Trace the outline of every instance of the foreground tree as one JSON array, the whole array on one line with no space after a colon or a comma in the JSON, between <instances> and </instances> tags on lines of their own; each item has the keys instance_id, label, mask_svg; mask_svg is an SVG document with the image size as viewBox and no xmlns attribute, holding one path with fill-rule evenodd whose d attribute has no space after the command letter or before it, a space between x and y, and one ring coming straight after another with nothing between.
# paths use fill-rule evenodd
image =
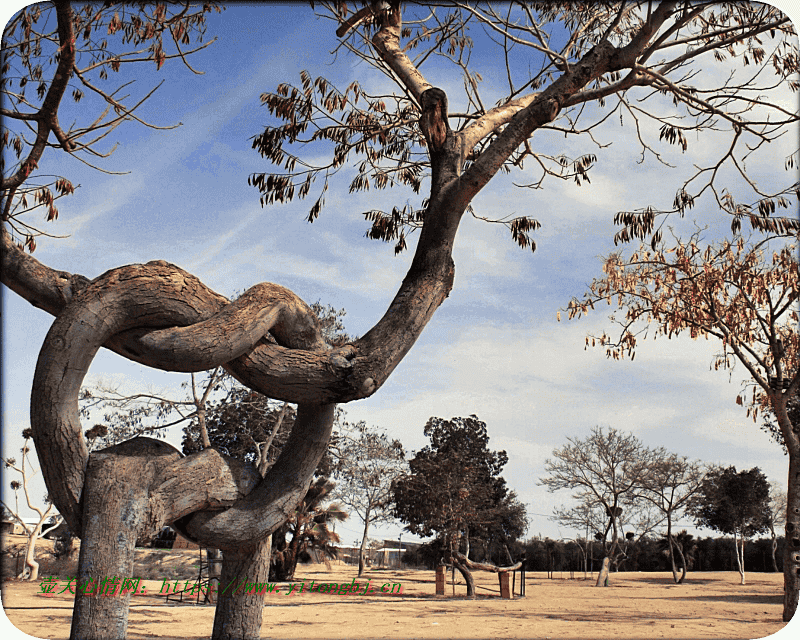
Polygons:
<instances>
[{"instance_id":1,"label":"foreground tree","mask_svg":"<svg viewBox=\"0 0 800 640\"><path fill-rule=\"evenodd\" d=\"M581 507L573 514L561 514L564 522L578 521L597 513L606 525L597 529L598 539L603 544L604 558L595 586L608 586L609 572L624 559L624 535L620 526L622 514L636 509L640 493L648 484L653 466L664 457L664 452L651 450L643 445L635 436L610 429L605 434L602 428L595 426L587 438L583 440L568 438L568 444L553 451L553 458L545 461L545 470L549 475L540 479L540 483L552 491L567 489L574 490L573 498ZM649 517L649 528L655 524Z\"/></svg>"},{"instance_id":2,"label":"foreground tree","mask_svg":"<svg viewBox=\"0 0 800 640\"><path fill-rule=\"evenodd\" d=\"M404 450L401 443L397 439L391 440L383 433L361 421L353 426L347 423L338 431L335 454L336 460L333 476L338 482L334 495L343 505L353 510L364 525L359 552L358 577L362 576L365 564L365 553L370 525L393 520L392 483L407 467Z\"/></svg>"},{"instance_id":3,"label":"foreground tree","mask_svg":"<svg viewBox=\"0 0 800 640\"><path fill-rule=\"evenodd\" d=\"M23 432L24 442L21 452L22 456L19 466L15 458L8 458L3 461L6 469L10 469L18 473L21 477L21 481L13 480L9 483L15 494L15 508L11 509L5 502L0 502L11 518L20 524L28 538L24 568L17 578L32 581L38 580L39 565L35 558L35 551L38 540L61 524L62 520L61 515L53 515L55 508L49 497L44 498L48 508L43 509L35 505L31 499L29 489L29 481L36 472L32 467L28 458L30 451L29 441L32 434L29 428ZM38 521L32 526L23 521L19 507L18 492L21 487L23 491L27 506L38 514Z\"/></svg>"},{"instance_id":4,"label":"foreground tree","mask_svg":"<svg viewBox=\"0 0 800 640\"><path fill-rule=\"evenodd\" d=\"M407 529L417 535L426 537L436 534L445 552L445 560L459 570L466 582L468 596L475 597L475 583L470 568L498 571L496 566L470 561L469 557L471 541L481 540L488 544L488 532L494 529L504 536L502 542L507 545L522 535L526 527L525 510L500 474L507 461L506 451L489 451L486 425L474 415L467 418L444 419L432 417L425 426L424 433L432 441L409 461L409 472L395 480L392 486L395 517L408 524Z\"/></svg>"},{"instance_id":5,"label":"foreground tree","mask_svg":"<svg viewBox=\"0 0 800 640\"><path fill-rule=\"evenodd\" d=\"M747 412L755 421L760 410L768 410L776 419L782 442L790 457L787 493L786 548L784 558L784 621L790 621L797 608L800 589L800 432L790 416L790 403L800 389L800 371L798 367L800 278L796 247L781 238L768 237L749 244L741 237L734 240L703 244L696 233L687 243L677 239L674 246L641 247L626 260L616 253L605 261L605 277L594 281L582 300L572 300L569 306L569 317L579 316L603 300L625 310L618 336L587 337L587 345L606 347L607 356L615 358L633 357L640 336L652 330L654 337L687 333L693 338L715 337L722 343L722 351L714 361L714 368L730 369L737 363L744 366L750 377L752 392L749 403L743 392L735 398L738 405L749 404Z\"/></svg>"},{"instance_id":6,"label":"foreground tree","mask_svg":"<svg viewBox=\"0 0 800 640\"><path fill-rule=\"evenodd\" d=\"M771 517L770 508L769 484L767 479L757 467L747 471L737 472L734 466L725 469L708 473L690 511L695 518L697 525L711 528L722 533L733 535L736 549L737 566L741 579L741 584L745 585L744 548L746 539L769 530Z\"/></svg>"},{"instance_id":7,"label":"foreground tree","mask_svg":"<svg viewBox=\"0 0 800 640\"><path fill-rule=\"evenodd\" d=\"M327 180L349 161L358 168L352 190L402 185L428 196L405 208L367 212L371 235L405 247L407 234L419 230L415 254L407 275L385 315L360 340L332 350L319 333L312 311L291 292L275 285L258 285L232 304L180 269L161 261L118 268L95 279L50 269L22 251L12 234L33 250L26 218L37 205L49 209L55 196L29 178L48 144L72 154L91 149L79 136L103 133L90 113L87 125L63 131L58 119L69 84L116 67L129 56L93 40L99 29L145 49L139 57L160 65L167 56L160 37L169 35L179 50L193 29L202 28L205 6L193 13L186 6L160 4L131 13L124 5L85 5L75 12L67 2L57 2L44 38L34 28L40 5L18 15L6 30L4 63L18 67L18 86L7 83L4 119L36 126L35 140L10 135L4 144L20 152L18 163L2 172L4 211L2 282L25 299L57 317L39 356L30 421L49 492L73 531L82 531L81 579L88 578L88 566L110 575L130 575L134 541L173 521L190 539L226 550L223 576L246 575L266 580L259 548L304 495L330 435L335 403L366 397L380 389L454 285L452 250L459 224L474 198L499 171L519 167L530 157L547 176L584 180L596 156L587 153L574 160L533 150L545 133L591 136L604 119L619 110L648 153L652 149L639 119L654 117L665 140L687 147L687 129L702 137L723 135L728 143L716 162L743 167L741 156L779 136L797 117L780 106L783 86L796 86L797 56L790 20L769 6L738 3L549 3L493 8L456 4L435 9L375 1L351 14L343 1L317 4L335 23L344 48L385 74L396 85L382 97L366 95L357 81L343 91L303 73L300 89L282 83L263 103L283 122L254 139L255 148L281 170L250 177L266 203L307 196L317 176ZM263 478L252 467L230 462L206 450L187 459L157 441L139 439L88 455L78 418L77 399L86 368L101 345L144 364L169 370L198 371L223 366L249 387L272 398L298 403L297 422L282 455ZM129 597L88 599L77 595L72 635L79 638L125 636ZM213 637L258 637L264 597L236 594L219 601ZM430 82L452 86L452 72L432 68L430 81L419 69L435 52L465 79L464 112L449 113L446 92ZM751 75L731 83L726 73L700 74L709 83L698 90L696 71L728 56L758 63ZM643 237L654 230L655 209L619 214L620 238ZM502 220L520 246L535 246L529 235L540 222L520 217ZM479 66L495 74L505 64L507 83L490 96L479 90ZM101 537L124 514L136 514L116 549L106 546ZM132 118L131 106L117 103L113 92L92 90L113 113L110 123ZM470 24L480 24L493 34L480 56L471 57ZM755 229L797 228L795 219L764 216L748 218ZM330 142L331 161L320 167L303 162L298 146L319 158L320 142ZM701 168L698 175L711 181L692 194L692 178L679 187L683 202L699 196L719 175ZM517 46L529 52L520 68L510 66ZM780 197L787 189L752 196L760 202ZM320 193L308 216L314 220L325 203ZM38 99L21 93L28 82L37 84ZM738 222L737 212L722 199L718 204ZM767 63L782 83L764 79ZM72 185L55 182L56 193L68 194ZM108 482L135 492L105 491ZM141 474L142 455L149 457L147 473ZM676 104L659 104L664 93Z\"/></svg>"}]
</instances>

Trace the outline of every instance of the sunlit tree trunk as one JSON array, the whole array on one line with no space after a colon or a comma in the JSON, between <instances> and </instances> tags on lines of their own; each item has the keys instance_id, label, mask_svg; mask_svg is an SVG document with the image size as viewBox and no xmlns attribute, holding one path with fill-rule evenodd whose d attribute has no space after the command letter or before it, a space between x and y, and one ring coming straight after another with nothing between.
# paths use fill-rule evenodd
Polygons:
<instances>
[{"instance_id":1,"label":"sunlit tree trunk","mask_svg":"<svg viewBox=\"0 0 800 640\"><path fill-rule=\"evenodd\" d=\"M773 523L770 520L770 527L771 543L770 547L771 555L772 570L775 572L779 571L776 558L777 544L777 537Z\"/></svg>"},{"instance_id":2,"label":"sunlit tree trunk","mask_svg":"<svg viewBox=\"0 0 800 640\"><path fill-rule=\"evenodd\" d=\"M595 586L599 587L602 586L608 586L611 559L608 555L603 558L602 563Z\"/></svg>"},{"instance_id":3,"label":"sunlit tree trunk","mask_svg":"<svg viewBox=\"0 0 800 640\"><path fill-rule=\"evenodd\" d=\"M70 639L75 640L122 640L126 638L131 590L125 590L125 581L132 578L135 546L140 537L154 537L160 529L161 523L150 518L149 489L159 470L180 457L180 452L165 443L146 438L137 438L91 454L86 471L80 556L75 588L76 593Z\"/></svg>"},{"instance_id":4,"label":"sunlit tree trunk","mask_svg":"<svg viewBox=\"0 0 800 640\"><path fill-rule=\"evenodd\" d=\"M467 589L467 597L473 598L476 596L476 592L474 578L470 570L454 556L452 556L451 561L453 565L461 574L464 578Z\"/></svg>"},{"instance_id":5,"label":"sunlit tree trunk","mask_svg":"<svg viewBox=\"0 0 800 640\"><path fill-rule=\"evenodd\" d=\"M682 570L681 576L676 581L677 584L682 584L685 579L687 571L686 559L681 544L675 541L675 549L679 556L681 564Z\"/></svg>"},{"instance_id":6,"label":"sunlit tree trunk","mask_svg":"<svg viewBox=\"0 0 800 640\"><path fill-rule=\"evenodd\" d=\"M39 565L35 558L35 554L36 544L40 536L42 524L40 521L34 528L29 537L26 551L25 566L19 578L34 581L38 579Z\"/></svg>"},{"instance_id":7,"label":"sunlit tree trunk","mask_svg":"<svg viewBox=\"0 0 800 640\"><path fill-rule=\"evenodd\" d=\"M262 587L268 582L271 550L271 535L252 546L244 547L239 550L225 550L223 562L212 636L212 640L258 640L261 636L261 631L264 603L267 591Z\"/></svg>"},{"instance_id":8,"label":"sunlit tree trunk","mask_svg":"<svg viewBox=\"0 0 800 640\"><path fill-rule=\"evenodd\" d=\"M359 553L359 560L358 577L362 577L365 567L365 553L368 537L368 532L370 521L370 510L369 505L367 505L364 517L364 528Z\"/></svg>"},{"instance_id":9,"label":"sunlit tree trunk","mask_svg":"<svg viewBox=\"0 0 800 640\"><path fill-rule=\"evenodd\" d=\"M740 574L741 579L740 584L745 585L744 556L744 539L742 535L741 540L741 546L740 543L740 538L738 532L734 529L734 540L736 555L737 569Z\"/></svg>"}]
</instances>

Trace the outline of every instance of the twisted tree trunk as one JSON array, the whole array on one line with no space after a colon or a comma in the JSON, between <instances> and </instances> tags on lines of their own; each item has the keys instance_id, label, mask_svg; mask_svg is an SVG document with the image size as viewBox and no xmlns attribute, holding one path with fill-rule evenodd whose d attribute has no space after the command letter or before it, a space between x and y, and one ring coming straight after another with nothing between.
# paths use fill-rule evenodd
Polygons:
<instances>
[{"instance_id":1,"label":"twisted tree trunk","mask_svg":"<svg viewBox=\"0 0 800 640\"><path fill-rule=\"evenodd\" d=\"M451 560L454 565L464 577L467 585L467 597L476 597L474 578L471 573L471 569L487 571L495 573L514 571L522 566L522 561L505 567L498 567L492 564L475 562L471 560L463 554L454 550L451 554Z\"/></svg>"},{"instance_id":2,"label":"twisted tree trunk","mask_svg":"<svg viewBox=\"0 0 800 640\"><path fill-rule=\"evenodd\" d=\"M398 44L403 25L398 4L376 15L378 28L371 42L420 107L420 125L430 155L432 174L431 191L412 264L389 308L377 324L360 339L340 349L326 350L308 307L291 292L276 285L259 285L231 304L189 274L163 261L120 268L93 280L47 268L17 247L3 228L1 281L29 302L57 316L39 355L32 394L31 424L47 487L71 530L84 532L82 545L102 560L103 570L127 572L132 534L173 521L190 540L224 550L223 574L227 576L249 567L259 573L258 546L282 523L303 496L330 434L335 404L369 396L381 386L409 350L454 285L452 250L459 223L470 202L536 129L553 120L576 93L607 72L631 66L672 10L674 3L660 3L637 38L621 49L603 40L541 93L509 105L510 119L483 119L456 133L448 126L446 93L428 84ZM87 368L101 345L142 364L171 371L194 372L222 366L245 385L272 398L298 403L298 421L279 459L262 478L256 469L207 451L160 466L161 461L142 457L141 462L154 465L152 479L131 478L130 464L109 462L121 483L137 485L129 493L114 489L105 508L86 466L94 464L84 444L76 399ZM87 619L74 623L73 638L124 638L128 603L110 609L108 624L99 620L101 606L89 601L75 606ZM251 601L231 600L224 614L238 621L231 627L215 624L215 635L249 637L257 632ZM104 508L119 515L125 545L114 553L92 519ZM60 69L68 69L74 57L69 4L57 3L61 49ZM64 73L48 92L42 108L55 115L70 74ZM466 155L491 132L497 132L490 145L464 170ZM42 119L37 143L43 150L48 133Z\"/></svg>"},{"instance_id":3,"label":"twisted tree trunk","mask_svg":"<svg viewBox=\"0 0 800 640\"><path fill-rule=\"evenodd\" d=\"M225 551L212 637L216 640L258 640L261 636L262 617L266 592L263 586L268 581L270 561L271 537L267 537L253 545L234 550Z\"/></svg>"}]
</instances>

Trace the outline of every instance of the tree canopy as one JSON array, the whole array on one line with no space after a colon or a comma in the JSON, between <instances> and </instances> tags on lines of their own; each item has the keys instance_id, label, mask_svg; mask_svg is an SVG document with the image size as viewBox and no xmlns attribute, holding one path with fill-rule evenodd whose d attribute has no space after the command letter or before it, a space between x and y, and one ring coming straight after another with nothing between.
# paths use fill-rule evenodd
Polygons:
<instances>
[{"instance_id":1,"label":"tree canopy","mask_svg":"<svg viewBox=\"0 0 800 640\"><path fill-rule=\"evenodd\" d=\"M517 499L500 474L508 459L505 451L493 451L488 448L489 439L486 424L473 415L466 418L456 417L449 420L432 417L423 429L431 443L416 453L409 461L409 473L394 480L393 487L395 514L412 533L427 537L435 534L442 542L449 559L467 578L468 595L475 595L468 569L470 545L477 540L487 545L495 539L506 545L520 537L527 528L525 507Z\"/></svg>"},{"instance_id":2,"label":"tree canopy","mask_svg":"<svg viewBox=\"0 0 800 640\"><path fill-rule=\"evenodd\" d=\"M737 472L735 467L731 467L708 473L691 507L690 512L699 526L707 527L734 536L738 566L741 577L741 584L745 584L744 559L744 545L746 539L769 530L773 517L770 507L770 483L757 466L747 471Z\"/></svg>"},{"instance_id":3,"label":"tree canopy","mask_svg":"<svg viewBox=\"0 0 800 640\"><path fill-rule=\"evenodd\" d=\"M365 553L370 525L393 520L392 485L395 479L407 469L404 448L399 440L390 438L383 432L361 421L355 424L344 423L335 435L334 456L336 460L332 474L338 483L333 496L356 514L364 526L359 554L359 577L363 574Z\"/></svg>"},{"instance_id":4,"label":"tree canopy","mask_svg":"<svg viewBox=\"0 0 800 640\"><path fill-rule=\"evenodd\" d=\"M435 195L438 175L462 175L461 188L475 194L497 171L515 171L532 164L537 175L520 186L539 189L550 177L586 182L604 144L598 140L604 124L617 120L635 129L642 153L670 166L657 148L665 142L686 150L693 136L724 135L729 141L722 155L695 169L677 189L673 204L644 203L641 209L617 213L618 240L662 236L656 219L676 212L682 216L709 192L716 207L731 216L731 229L738 230L745 219L752 228L784 233L799 228L792 214L773 216L780 208L788 208L799 184L790 178L785 186L767 194L748 176L744 159L782 135L798 116L767 97L783 80L796 92L798 60L793 26L783 14L767 4L745 3L686 2L478 4L444 3L432 10L423 3L371 3L358 10L344 2L320 2L320 13L339 22L340 46L397 83L402 93L374 93L357 80L339 89L323 77L302 72L299 85L283 83L260 99L280 124L269 127L253 140L253 147L283 172L253 174L249 180L262 194L262 204L312 197L308 220L317 219L323 209L330 178L347 166L357 167L349 192L397 187L418 195L429 178ZM423 195L413 204L362 213L371 225L367 236L394 243L397 253L406 248L406 237L420 229L431 200ZM593 150L574 158L540 151L549 135L584 137ZM513 240L523 247L537 247L531 235L541 223L528 215L491 220L508 226ZM734 166L734 180L751 186L751 201L735 201L732 185L721 184L723 164ZM741 61L744 75L703 73L704 68L731 68L730 60ZM436 85L455 75L463 79L463 91L446 93ZM309 161L302 152L304 147L327 150L326 162ZM447 170L435 166L444 153L451 156ZM796 152L784 159L789 170L797 163Z\"/></svg>"},{"instance_id":5,"label":"tree canopy","mask_svg":"<svg viewBox=\"0 0 800 640\"><path fill-rule=\"evenodd\" d=\"M770 511L770 489L769 482L757 466L747 471L737 472L735 467L728 467L719 471L707 474L692 511L698 525L711 528L722 533L747 538L767 531L769 527Z\"/></svg>"},{"instance_id":6,"label":"tree canopy","mask_svg":"<svg viewBox=\"0 0 800 640\"><path fill-rule=\"evenodd\" d=\"M615 303L624 310L624 318L610 317L621 326L617 336L586 337L586 345L605 347L607 356L617 359L635 356L639 337L649 335L670 337L683 333L694 339L713 337L721 343L722 349L713 360L714 369L732 369L738 364L745 368L750 378L744 385L752 390L750 398L742 391L736 397L736 404L747 406L747 414L756 422L759 411L765 410L775 418L777 425L768 420L765 428L783 445L789 456L787 507L786 540L784 567L786 586L783 618L788 622L795 613L800 595L800 540L795 535L800 523L800 432L790 410L800 388L799 352L800 278L795 242L772 236L753 238L748 242L742 236L718 241L704 240L702 230L697 230L688 241L676 237L672 247L660 241L649 247L642 246L627 259L618 254L610 255L604 263L605 277L595 279L582 300L573 299L568 306L569 318L585 314L599 302Z\"/></svg>"}]
</instances>

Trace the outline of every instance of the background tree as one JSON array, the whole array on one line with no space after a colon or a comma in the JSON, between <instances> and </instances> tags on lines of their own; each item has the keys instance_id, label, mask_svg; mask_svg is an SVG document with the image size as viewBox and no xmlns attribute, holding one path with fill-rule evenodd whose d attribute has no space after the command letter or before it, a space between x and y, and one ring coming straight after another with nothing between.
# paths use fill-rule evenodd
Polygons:
<instances>
[{"instance_id":1,"label":"background tree","mask_svg":"<svg viewBox=\"0 0 800 640\"><path fill-rule=\"evenodd\" d=\"M694 496L701 490L706 472L700 461L691 461L684 457L670 454L666 457L657 461L652 465L640 496L655 505L664 515L667 527L666 538L673 576L675 584L682 584L686 576L687 562L683 552L683 545L678 543L672 533L672 525L689 507ZM682 572L679 578L675 559L677 553Z\"/></svg>"},{"instance_id":2,"label":"background tree","mask_svg":"<svg viewBox=\"0 0 800 640\"><path fill-rule=\"evenodd\" d=\"M769 525L771 540L771 546L770 544L772 568L775 572L779 572L776 555L778 544L778 537L776 533L776 528L785 527L786 521L786 510L787 502L786 493L781 486L775 483L770 483L769 502Z\"/></svg>"},{"instance_id":3,"label":"background tree","mask_svg":"<svg viewBox=\"0 0 800 640\"><path fill-rule=\"evenodd\" d=\"M193 421L198 438L206 447L210 445L206 425L207 404L212 394L232 383L232 378L226 377L220 368L215 368L201 382L191 373L189 381L182 383L181 387L190 390L190 394L181 399L177 399L164 392L151 391L126 395L120 392L118 387L113 387L101 382L93 386L81 388L80 403L81 417L86 420L103 420L84 432L90 452L117 444L134 437L145 436L165 437L165 430Z\"/></svg>"},{"instance_id":4,"label":"background tree","mask_svg":"<svg viewBox=\"0 0 800 640\"><path fill-rule=\"evenodd\" d=\"M382 432L361 421L353 425L345 422L337 434L335 446L335 462L333 476L338 483L334 493L335 499L356 513L364 526L358 557L359 562L358 577L362 576L364 569L364 558L370 525L393 520L392 483L407 467L403 446L397 439L391 440Z\"/></svg>"},{"instance_id":5,"label":"background tree","mask_svg":"<svg viewBox=\"0 0 800 640\"><path fill-rule=\"evenodd\" d=\"M31 478L36 472L32 467L28 459L30 451L29 442L31 435L30 428L23 432L24 442L21 452L21 461L18 466L16 459L11 457L4 459L4 465L6 469L11 469L21 475L21 481L13 480L9 483L15 494L15 509L11 508L3 502L3 506L10 516L22 526L28 538L24 568L17 578L32 581L38 580L39 563L36 561L35 552L37 541L58 526L62 521L61 515L54 514L55 508L49 496L45 496L46 510L36 506L31 499L28 484ZM32 526L24 522L20 516L18 493L20 487L23 491L27 507L38 514L38 521ZM52 521L45 527L48 520Z\"/></svg>"},{"instance_id":6,"label":"background tree","mask_svg":"<svg viewBox=\"0 0 800 640\"><path fill-rule=\"evenodd\" d=\"M392 90L378 89L386 98L366 95L358 82L342 92L304 73L300 88L281 85L263 101L282 122L254 139L257 150L280 168L278 173L252 175L265 203L307 196L316 177L333 175L349 161L358 169L354 190L395 184L428 193L414 205L367 213L371 235L405 246L405 234L420 229L415 258L388 312L363 338L331 354L316 331L306 332L310 312L291 292L271 288L266 300L262 289L234 307L175 267L159 263L118 269L96 280L50 269L24 253L3 228L3 282L28 301L59 317L43 348L40 371L34 382L33 428L44 475L56 505L72 528L79 531L84 508L108 515L110 495L84 482L89 456L83 445L47 451L57 432L65 443L83 437L75 411L65 409L75 403L87 362L103 343L138 362L173 370L204 370L223 365L254 389L276 399L298 403L297 446L287 445L271 476L241 498L230 485L214 489L238 499L221 514L208 511L208 495L164 502L198 505L186 525L197 539L239 553L226 570L261 577L257 548L282 521L276 505L302 499L333 423L333 404L369 396L382 385L413 344L453 285L452 249L458 226L475 195L501 170L521 166L527 157L542 165L542 175L584 180L596 156L587 153L575 159L535 152L531 136L574 134L591 139L597 127L619 108L649 153L652 149L638 124L649 117L662 126L661 138L686 148L688 131L725 137L731 143L711 167L697 169L697 180L710 179L692 193L694 177L682 182L682 204L706 191L719 194L716 166L728 161L741 170L742 156L776 138L797 120L774 96L781 80L793 84L798 60L789 19L767 5L686 3L542 4L502 10L458 4L439 10L373 1L351 15L345 2L315 5L336 23L344 49L371 64L396 84ZM71 148L58 125L61 102L72 76L81 71L76 53L83 42L88 55L110 49L92 41L92 25L138 44L160 30L183 42L178 26L188 12L174 5L176 20L167 19L166 7L157 4L151 21L106 4L87 19L59 1L51 37L43 40L60 55L48 69L40 107L9 116L38 126L33 150L42 152L52 132L62 150ZM257 635L263 600L239 597L220 600L214 634ZM698 89L697 71L726 55L768 64L779 81L766 80L760 66L743 80L729 81L726 73L701 75L709 83ZM90 627L124 620L128 599L86 604L77 596L75 620ZM447 111L448 95L423 76L419 68L436 52L451 69L430 68L439 85L452 87L453 72L465 77L465 113ZM677 206L620 214L621 238L644 236L654 231L655 211L679 211ZM228 314L262 318L266 308L291 310L291 319L271 320L267 329L238 332L227 320ZM10 33L9 45L40 56L29 22L21 18ZM519 217L499 220L521 246L534 246L529 235L539 221ZM470 24L480 24L500 36L487 39L497 47L471 57ZM36 158L29 155L3 184L4 198L12 197L26 180ZM202 331L189 326L216 316L223 308L227 333L247 344L222 343L207 324ZM480 74L496 76L497 62L506 66L507 83L492 95L478 89ZM192 466L219 478L220 460L204 452L189 462L159 461ZM747 218L759 230L798 225L795 219L768 216ZM317 167L294 154L302 144L316 158L327 140L332 161ZM119 463L119 484L131 486L135 471ZM108 311L101 326L87 309L96 303ZM755 200L774 202L786 189L754 194ZM155 45L143 56L159 64L167 54ZM37 66L23 63L25 80L39 80ZM138 475L142 494L161 490ZM320 193L308 216L315 219L324 204ZM514 68L516 46L531 52ZM739 223L735 210L721 197L717 203ZM268 329L275 335L280 349L261 340ZM53 380L63 380L65 371L73 372L61 392ZM111 567L108 550L95 554ZM182 486L206 486L195 477ZM193 285L174 290L178 279ZM14 220L18 224L26 207L23 203ZM260 505L262 512L254 517L250 505ZM597 100L601 110L583 109ZM315 437L300 437L301 426ZM659 102L664 93L676 103ZM68 348L57 358L57 344ZM141 494L138 507L150 501Z\"/></svg>"},{"instance_id":7,"label":"background tree","mask_svg":"<svg viewBox=\"0 0 800 640\"><path fill-rule=\"evenodd\" d=\"M624 317L618 320L612 314L611 319L622 326L618 337L587 337L586 344L605 346L607 355L615 359L634 356L638 340L652 332L655 337L687 333L693 338L713 336L722 343L722 352L715 358L714 368L731 369L737 362L748 371L752 393L749 403L743 392L736 397L737 405L749 404L747 412L755 421L760 410L769 409L776 418L789 459L787 498L786 546L784 561L785 590L783 620L789 621L796 611L800 592L800 484L800 433L789 415L789 402L800 390L800 371L798 367L800 275L795 245L781 238L768 237L748 243L741 237L728 241L703 243L697 231L687 243L676 238L674 246L668 248L661 243L635 251L627 261L619 253L608 257L604 264L605 277L594 281L582 300L572 299L568 308L570 318L580 316L602 300L626 310Z\"/></svg>"},{"instance_id":8,"label":"background tree","mask_svg":"<svg viewBox=\"0 0 800 640\"><path fill-rule=\"evenodd\" d=\"M591 494L586 494L580 502L555 508L551 519L578 532L585 532L586 539L574 538L573 542L580 548L587 562L591 560L593 568L595 559L594 550L598 544L603 553L597 558L602 572L607 549L611 543L608 536L613 532L608 511ZM612 563L609 559L608 566L609 570L619 570L629 558L629 553L634 553L640 544L659 527L663 521L663 514L649 502L637 499L629 501L626 507L615 512L615 520L619 530L616 560ZM603 585L608 584L604 578Z\"/></svg>"},{"instance_id":9,"label":"background tree","mask_svg":"<svg viewBox=\"0 0 800 640\"><path fill-rule=\"evenodd\" d=\"M488 447L489 438L485 424L473 415L467 418L456 417L449 420L431 417L423 430L432 443L419 451L409 462L409 472L395 480L392 486L396 517L407 524L407 529L417 535L427 537L435 534L441 540L446 560L459 570L467 583L467 596L475 596L475 585L469 567L486 568L469 560L470 545L473 540L485 540L491 533L503 535L503 543L509 543L523 534L526 527L525 511L500 474L507 461L506 451L491 451Z\"/></svg>"},{"instance_id":10,"label":"background tree","mask_svg":"<svg viewBox=\"0 0 800 640\"><path fill-rule=\"evenodd\" d=\"M725 469L708 472L690 510L698 526L708 527L720 532L733 535L736 551L737 567L741 577L741 585L745 584L744 554L745 540L756 534L766 532L770 527L769 490L769 483L758 467L737 473L734 466Z\"/></svg>"},{"instance_id":11,"label":"background tree","mask_svg":"<svg viewBox=\"0 0 800 640\"><path fill-rule=\"evenodd\" d=\"M347 520L348 514L339 503L335 502L326 505L322 504L328 500L336 483L320 476L310 486L304 498L287 521L273 533L270 580L279 581L293 581L297 564L310 549L318 550L323 554L323 558L336 558L338 553L335 543L340 542L340 537L330 527L334 522ZM286 535L291 535L290 539L286 541Z\"/></svg>"},{"instance_id":12,"label":"background tree","mask_svg":"<svg viewBox=\"0 0 800 640\"><path fill-rule=\"evenodd\" d=\"M567 438L568 444L553 451L553 459L545 460L545 468L549 475L540 479L540 483L552 491L567 489L574 490L572 498L581 505L590 505L595 515L602 519L603 525L596 530L603 544L604 557L602 566L595 586L608 586L608 572L624 558L623 541L625 537L620 525L624 513L635 509L639 493L646 485L653 465L665 456L663 451L654 451L646 447L632 434L624 434L614 429L604 432L601 427L594 427L587 439ZM585 508L580 511L581 518L585 517Z\"/></svg>"}]
</instances>

